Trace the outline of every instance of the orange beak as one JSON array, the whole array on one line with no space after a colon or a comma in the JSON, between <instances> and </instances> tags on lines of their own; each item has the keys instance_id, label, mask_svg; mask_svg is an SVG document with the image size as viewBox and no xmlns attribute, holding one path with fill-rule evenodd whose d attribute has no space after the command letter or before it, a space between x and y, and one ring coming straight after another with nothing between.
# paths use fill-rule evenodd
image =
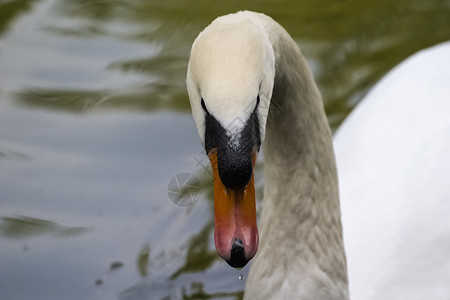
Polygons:
<instances>
[{"instance_id":1,"label":"orange beak","mask_svg":"<svg viewBox=\"0 0 450 300\"><path fill-rule=\"evenodd\" d=\"M216 249L220 256L231 266L237 268L242 268L253 258L257 251L259 239L258 234L256 216L255 191L254 172L257 155L256 149L252 153L252 157L253 170L251 178L248 184L244 188L232 189L225 187L220 178L218 168L217 149L214 148L209 151L208 155L212 166L214 179L214 199L215 229L214 233Z\"/></svg>"}]
</instances>

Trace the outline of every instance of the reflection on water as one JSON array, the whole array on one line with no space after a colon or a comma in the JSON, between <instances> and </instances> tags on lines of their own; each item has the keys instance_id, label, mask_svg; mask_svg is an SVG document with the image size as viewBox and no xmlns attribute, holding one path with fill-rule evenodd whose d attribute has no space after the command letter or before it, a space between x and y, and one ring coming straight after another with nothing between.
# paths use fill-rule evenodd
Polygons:
<instances>
[{"instance_id":1,"label":"reflection on water","mask_svg":"<svg viewBox=\"0 0 450 300\"><path fill-rule=\"evenodd\" d=\"M191 117L185 87L185 76L190 47L197 34L217 16L243 9L265 12L281 23L300 45L312 68L324 98L331 125L335 128L370 87L392 67L414 52L450 38L449 0L371 1L223 1L212 4L208 1L102 1L13 0L0 2L0 240L0 299L242 299L248 267L238 272L219 259L214 249L211 178L203 167L204 155ZM203 195L193 207L179 208L168 199L167 188L170 179L181 173L193 173L202 181ZM262 168L258 165L258 199L262 198Z\"/></svg>"},{"instance_id":2,"label":"reflection on water","mask_svg":"<svg viewBox=\"0 0 450 300\"><path fill-rule=\"evenodd\" d=\"M50 234L57 237L68 237L80 234L86 231L88 228L80 227L66 227L50 221L31 217L22 216L20 217L5 217L1 218L0 227L0 233L3 237L8 238L25 238L27 237L45 234Z\"/></svg>"},{"instance_id":3,"label":"reflection on water","mask_svg":"<svg viewBox=\"0 0 450 300\"><path fill-rule=\"evenodd\" d=\"M0 27L10 50L15 50L13 58L8 50L3 60L3 72L21 68L21 78L17 78L17 72L13 72L2 85L2 89L13 90L18 99L29 105L80 111L90 110L95 106L151 110L165 108L188 111L184 81L190 45L198 33L217 16L243 9L250 9L268 13L281 23L299 43L310 61L323 94L332 125L336 127L354 105L377 80L398 62L420 49L450 38L448 13L450 5L449 0L417 1L346 1L337 3L333 0L265 2L239 1L211 4L205 1L193 3L181 1L162 2L148 1L10 1L2 4L1 10L6 16Z\"/></svg>"}]
</instances>

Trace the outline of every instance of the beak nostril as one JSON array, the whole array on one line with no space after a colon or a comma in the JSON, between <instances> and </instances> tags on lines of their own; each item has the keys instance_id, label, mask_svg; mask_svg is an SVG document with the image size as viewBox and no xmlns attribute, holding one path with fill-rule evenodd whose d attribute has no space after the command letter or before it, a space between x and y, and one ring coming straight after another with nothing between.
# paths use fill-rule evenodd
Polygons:
<instances>
[{"instance_id":1,"label":"beak nostril","mask_svg":"<svg viewBox=\"0 0 450 300\"><path fill-rule=\"evenodd\" d=\"M237 238L236 237L233 242L231 249L231 253L230 258L227 262L231 267L238 268L242 268L246 265L248 261L245 257L245 253L244 246L241 240Z\"/></svg>"}]
</instances>

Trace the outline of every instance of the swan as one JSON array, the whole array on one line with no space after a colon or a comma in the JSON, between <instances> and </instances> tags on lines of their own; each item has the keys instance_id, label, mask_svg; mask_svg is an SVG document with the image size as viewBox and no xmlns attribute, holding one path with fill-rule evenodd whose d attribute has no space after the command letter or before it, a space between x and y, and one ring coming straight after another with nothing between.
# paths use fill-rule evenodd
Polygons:
<instances>
[{"instance_id":1,"label":"swan","mask_svg":"<svg viewBox=\"0 0 450 300\"><path fill-rule=\"evenodd\" d=\"M450 168L450 109L448 82L450 75L450 42L421 52L408 59L382 79L359 105L339 129L334 140L339 172L342 203L340 205L333 146L320 95L300 50L282 27L266 15L245 11L218 18L199 35L192 47L187 76L187 87L193 115L201 140L210 159L214 174L215 242L218 253L233 267L242 267L258 252L251 267L245 294L246 299L349 299L346 256L344 249L340 210L341 205L349 269L350 293L353 299L447 299L450 294L450 200L449 172ZM262 143L264 149L265 173L264 201L260 225L260 245L255 213L254 168L257 154Z\"/></svg>"},{"instance_id":2,"label":"swan","mask_svg":"<svg viewBox=\"0 0 450 300\"><path fill-rule=\"evenodd\" d=\"M187 74L187 87L193 116L201 139L211 163L214 175L214 214L215 220L214 237L217 253L233 267L240 268L256 255L247 280L245 299L348 299L348 281L342 229L336 166L331 135L320 94L309 69L297 45L285 30L276 22L264 14L247 11L219 17L201 32L192 45ZM262 144L264 152L264 197L259 232L256 221L254 176L255 160Z\"/></svg>"},{"instance_id":3,"label":"swan","mask_svg":"<svg viewBox=\"0 0 450 300\"><path fill-rule=\"evenodd\" d=\"M342 217L349 272L350 292L353 299L377 300L382 299L450 299L450 86L450 41L419 52L407 59L390 72L370 91L336 132L334 140L340 185Z\"/></svg>"}]
</instances>

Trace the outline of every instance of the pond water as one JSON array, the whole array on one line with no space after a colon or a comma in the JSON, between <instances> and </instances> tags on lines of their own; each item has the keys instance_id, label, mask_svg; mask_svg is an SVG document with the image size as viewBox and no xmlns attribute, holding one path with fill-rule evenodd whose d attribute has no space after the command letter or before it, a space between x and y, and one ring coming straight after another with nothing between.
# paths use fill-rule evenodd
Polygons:
<instances>
[{"instance_id":1,"label":"pond water","mask_svg":"<svg viewBox=\"0 0 450 300\"><path fill-rule=\"evenodd\" d=\"M217 1L110 1L0 0L0 299L241 299L249 267L239 271L231 268L216 255L213 242L212 189L208 166L190 111L185 85L185 76L190 47L197 34L217 16L245 9L266 12L283 25L299 44L308 60L323 95L331 126L334 130L373 84L395 65L416 51L450 39L450 1L431 0L391 1ZM197 190L187 198L180 196L178 186L193 178ZM263 182L260 163L257 176L260 201Z\"/></svg>"}]
</instances>

